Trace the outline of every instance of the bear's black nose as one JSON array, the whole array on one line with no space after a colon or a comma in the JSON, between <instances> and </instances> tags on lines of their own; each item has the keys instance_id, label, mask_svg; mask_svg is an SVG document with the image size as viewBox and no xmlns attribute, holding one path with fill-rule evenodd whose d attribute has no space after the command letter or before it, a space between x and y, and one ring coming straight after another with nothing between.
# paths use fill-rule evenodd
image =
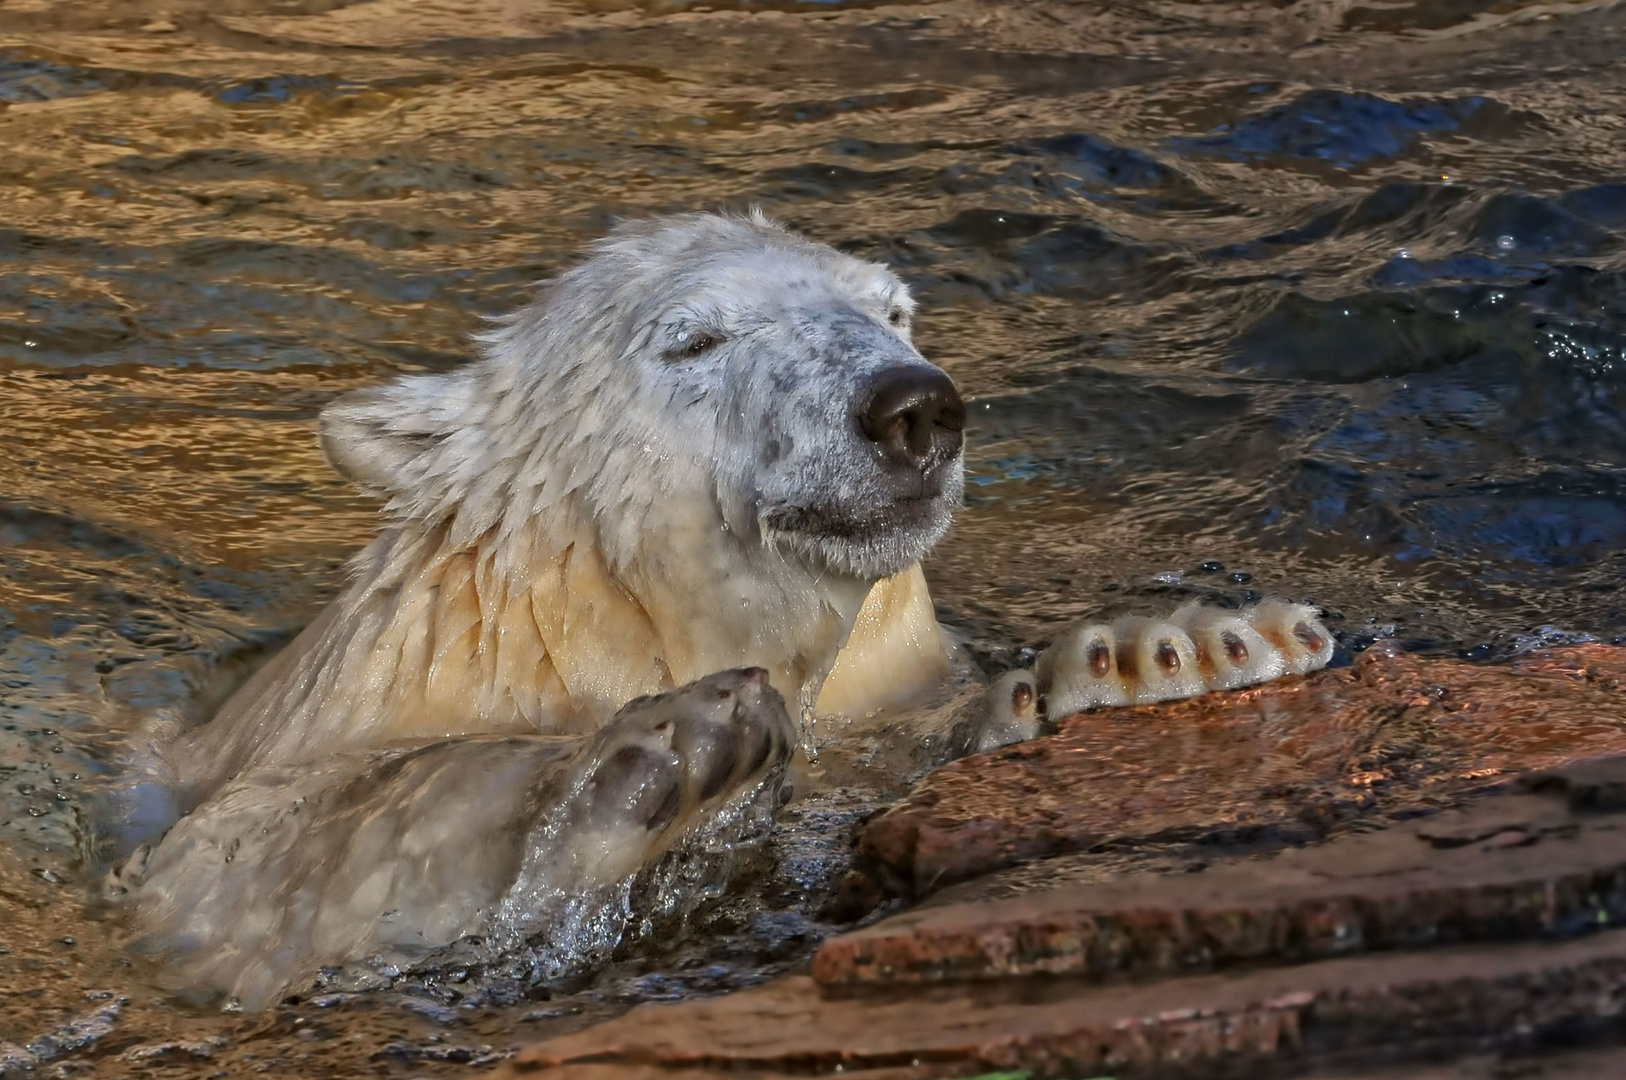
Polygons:
<instances>
[{"instance_id":1,"label":"bear's black nose","mask_svg":"<svg viewBox=\"0 0 1626 1080\"><path fill-rule=\"evenodd\" d=\"M865 437L880 445L898 464L907 463L922 469L953 457L960 450L966 414L963 402L949 376L935 368L917 364L888 369L880 373L871 384L869 400L858 417Z\"/></svg>"}]
</instances>

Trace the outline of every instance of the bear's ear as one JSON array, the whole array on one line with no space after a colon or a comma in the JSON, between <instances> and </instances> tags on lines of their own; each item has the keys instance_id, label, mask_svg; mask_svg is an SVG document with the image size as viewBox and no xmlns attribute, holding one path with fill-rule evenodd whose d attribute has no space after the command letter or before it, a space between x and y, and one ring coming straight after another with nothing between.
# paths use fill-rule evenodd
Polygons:
<instances>
[{"instance_id":1,"label":"bear's ear","mask_svg":"<svg viewBox=\"0 0 1626 1080\"><path fill-rule=\"evenodd\" d=\"M365 489L382 494L411 493L422 482L426 456L455 425L456 403L464 398L451 375L408 376L386 385L348 392L330 402L319 414L318 428L321 448L328 462L342 476Z\"/></svg>"}]
</instances>

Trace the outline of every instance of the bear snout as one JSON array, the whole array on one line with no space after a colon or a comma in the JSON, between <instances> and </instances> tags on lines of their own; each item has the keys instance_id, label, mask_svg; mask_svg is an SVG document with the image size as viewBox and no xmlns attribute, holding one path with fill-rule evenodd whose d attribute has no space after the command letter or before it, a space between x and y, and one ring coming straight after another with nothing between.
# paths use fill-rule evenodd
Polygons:
<instances>
[{"instance_id":1,"label":"bear snout","mask_svg":"<svg viewBox=\"0 0 1626 1080\"><path fill-rule=\"evenodd\" d=\"M924 472L959 455L962 445L967 410L952 380L941 370L922 363L885 368L874 376L860 395L859 426L866 439L878 445L887 459L895 465Z\"/></svg>"}]
</instances>

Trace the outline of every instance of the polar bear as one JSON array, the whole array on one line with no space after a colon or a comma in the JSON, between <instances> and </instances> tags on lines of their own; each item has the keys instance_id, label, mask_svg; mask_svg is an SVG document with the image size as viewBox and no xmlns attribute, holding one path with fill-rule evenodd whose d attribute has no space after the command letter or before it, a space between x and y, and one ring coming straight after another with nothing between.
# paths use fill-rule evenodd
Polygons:
<instances>
[{"instance_id":1,"label":"polar bear","mask_svg":"<svg viewBox=\"0 0 1626 1080\"><path fill-rule=\"evenodd\" d=\"M485 357L449 374L416 375L339 397L320 416L321 447L338 472L385 498L386 529L355 559L350 585L309 627L170 753L194 803L244 767L308 760L335 749L477 733L591 731L625 702L729 668L758 665L801 714L861 714L917 696L949 674L949 643L937 623L919 562L945 534L962 495L964 406L952 381L911 344L912 297L894 273L795 235L763 218L697 214L624 224L586 258L482 337ZM1077 700L1112 705L1204 690L1192 636L1165 622L1141 622L1108 652L1131 686ZM1308 612L1270 613L1318 644L1293 664L1268 656L1260 637L1228 687L1326 663L1332 640ZM1071 666L1089 680L1107 673L1082 653ZM1238 654L1213 648L1201 660L1210 667Z\"/></svg>"},{"instance_id":2,"label":"polar bear","mask_svg":"<svg viewBox=\"0 0 1626 1080\"><path fill-rule=\"evenodd\" d=\"M386 499L387 528L354 562L350 586L298 638L236 693L210 722L180 739L171 756L195 802L245 766L293 762L345 747L474 733L591 731L626 700L683 684L717 670L755 664L799 710L857 713L908 697L946 676L949 661L918 561L942 538L961 499L964 407L951 380L910 344L910 293L893 274L754 218L697 214L623 226L529 304L483 335L486 357L450 374L418 375L339 397L320 414L320 444L338 472Z\"/></svg>"},{"instance_id":3,"label":"polar bear","mask_svg":"<svg viewBox=\"0 0 1626 1080\"><path fill-rule=\"evenodd\" d=\"M350 775L355 753L424 741L591 735L631 700L678 689L725 669L753 669L791 704L810 754L813 717L861 717L916 702L951 680L953 644L936 621L920 562L944 536L962 499L964 405L952 381L911 344L912 298L893 272L796 235L762 217L696 213L622 225L529 303L482 334L483 357L452 373L415 375L339 397L320 413L319 437L337 471L384 499L385 529L354 561L349 585L301 635L239 689L210 721L176 738L161 754L179 812L202 815L172 833L147 860L179 883L201 848L226 850L220 820L245 829L241 801L270 806L280 777ZM987 699L934 730L939 755L987 749L1038 733L1048 715L1231 688L1325 665L1333 643L1312 609L1277 602L1239 613L1187 606L1168 619L1133 618L1063 633L1033 672L1001 679ZM258 883L266 895L304 896L282 879Z\"/></svg>"}]
</instances>

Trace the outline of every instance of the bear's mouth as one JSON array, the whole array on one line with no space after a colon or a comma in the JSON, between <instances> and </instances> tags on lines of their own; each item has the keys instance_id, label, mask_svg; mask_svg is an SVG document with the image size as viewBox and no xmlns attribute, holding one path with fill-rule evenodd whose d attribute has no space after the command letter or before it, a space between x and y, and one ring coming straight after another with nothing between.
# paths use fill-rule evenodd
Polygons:
<instances>
[{"instance_id":1,"label":"bear's mouth","mask_svg":"<svg viewBox=\"0 0 1626 1080\"><path fill-rule=\"evenodd\" d=\"M861 508L830 504L810 505L776 504L762 509L758 519L765 540L774 545L798 553L835 572L876 579L896 574L919 560L946 534L958 501L945 494L903 496Z\"/></svg>"},{"instance_id":2,"label":"bear's mouth","mask_svg":"<svg viewBox=\"0 0 1626 1080\"><path fill-rule=\"evenodd\" d=\"M933 518L943 512L945 500L941 494L900 497L859 511L851 507L831 505L804 506L780 504L765 508L760 521L770 532L830 540L868 543L930 527Z\"/></svg>"}]
</instances>

